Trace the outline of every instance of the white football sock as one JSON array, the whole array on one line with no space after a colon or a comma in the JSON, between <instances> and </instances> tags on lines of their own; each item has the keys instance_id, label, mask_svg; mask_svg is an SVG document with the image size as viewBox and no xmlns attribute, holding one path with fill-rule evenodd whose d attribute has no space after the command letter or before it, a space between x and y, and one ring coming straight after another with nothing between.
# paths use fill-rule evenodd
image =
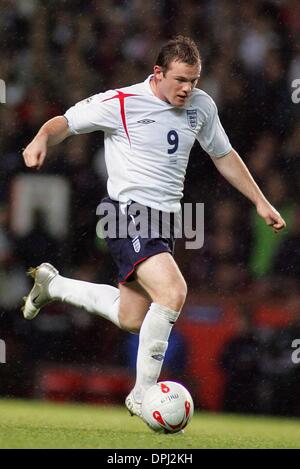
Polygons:
<instances>
[{"instance_id":1,"label":"white football sock","mask_svg":"<svg viewBox=\"0 0 300 469\"><path fill-rule=\"evenodd\" d=\"M140 329L139 340L139 344L136 369L136 382L133 391L133 395L137 402L141 402L146 390L157 382L160 374L164 359L165 353L167 349L169 336L173 326L181 312L174 311L168 308L155 303L152 303Z\"/></svg>"},{"instance_id":2,"label":"white football sock","mask_svg":"<svg viewBox=\"0 0 300 469\"><path fill-rule=\"evenodd\" d=\"M116 288L110 285L98 284L66 278L57 274L49 284L49 291L50 295L53 299L62 301L85 309L89 312L100 316L110 321L119 327L120 327L119 317L118 319L120 291Z\"/></svg>"}]
</instances>

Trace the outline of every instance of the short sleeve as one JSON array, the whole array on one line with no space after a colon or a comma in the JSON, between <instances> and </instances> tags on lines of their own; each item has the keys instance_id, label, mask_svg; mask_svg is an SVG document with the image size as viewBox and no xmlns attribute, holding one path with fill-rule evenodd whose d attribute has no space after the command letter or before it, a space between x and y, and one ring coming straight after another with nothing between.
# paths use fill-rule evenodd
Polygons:
<instances>
[{"instance_id":1,"label":"short sleeve","mask_svg":"<svg viewBox=\"0 0 300 469\"><path fill-rule=\"evenodd\" d=\"M79 102L67 110L64 115L67 119L70 130L75 134L80 134L93 132L99 130L110 133L116 132L119 126L119 116L118 99L109 99L114 96L113 92L107 91L109 92L97 94Z\"/></svg>"},{"instance_id":2,"label":"short sleeve","mask_svg":"<svg viewBox=\"0 0 300 469\"><path fill-rule=\"evenodd\" d=\"M207 115L203 125L198 133L196 138L199 142L201 146L210 156L215 157L221 157L227 154L231 151L232 147L230 143L227 135L220 121L216 105L210 97L209 106Z\"/></svg>"}]
</instances>

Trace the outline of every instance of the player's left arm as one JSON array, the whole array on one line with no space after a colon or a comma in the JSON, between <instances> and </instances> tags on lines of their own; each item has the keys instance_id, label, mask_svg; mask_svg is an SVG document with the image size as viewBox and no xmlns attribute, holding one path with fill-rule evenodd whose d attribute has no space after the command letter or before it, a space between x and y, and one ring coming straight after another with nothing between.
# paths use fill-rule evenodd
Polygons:
<instances>
[{"instance_id":1,"label":"player's left arm","mask_svg":"<svg viewBox=\"0 0 300 469\"><path fill-rule=\"evenodd\" d=\"M286 227L286 223L279 213L266 198L254 180L247 167L238 154L233 148L229 153L221 157L212 157L212 160L220 173L224 176L227 181L249 199L256 207L257 212L265 221L267 225L272 226L275 233L276 233Z\"/></svg>"}]
</instances>

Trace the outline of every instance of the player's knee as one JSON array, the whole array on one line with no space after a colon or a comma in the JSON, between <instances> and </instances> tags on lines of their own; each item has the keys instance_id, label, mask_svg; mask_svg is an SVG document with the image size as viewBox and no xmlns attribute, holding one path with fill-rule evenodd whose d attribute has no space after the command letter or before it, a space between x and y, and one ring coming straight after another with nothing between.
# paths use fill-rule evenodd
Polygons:
<instances>
[{"instance_id":1,"label":"player's knee","mask_svg":"<svg viewBox=\"0 0 300 469\"><path fill-rule=\"evenodd\" d=\"M175 290L171 296L171 298L173 305L172 309L176 311L181 311L182 308L185 302L187 294L187 287L185 282L184 282L180 285L178 285L177 289Z\"/></svg>"},{"instance_id":2,"label":"player's knee","mask_svg":"<svg viewBox=\"0 0 300 469\"><path fill-rule=\"evenodd\" d=\"M175 311L181 311L186 299L187 293L187 286L185 281L182 278L181 280L172 284L164 291L160 291L157 296L156 302L165 306Z\"/></svg>"}]
</instances>

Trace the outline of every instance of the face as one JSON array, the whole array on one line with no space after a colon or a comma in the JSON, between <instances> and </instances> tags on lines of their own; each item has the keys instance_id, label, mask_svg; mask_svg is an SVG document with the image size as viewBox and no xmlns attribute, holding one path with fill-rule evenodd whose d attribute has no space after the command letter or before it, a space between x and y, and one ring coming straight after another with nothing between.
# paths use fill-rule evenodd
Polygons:
<instances>
[{"instance_id":1,"label":"face","mask_svg":"<svg viewBox=\"0 0 300 469\"><path fill-rule=\"evenodd\" d=\"M172 61L166 73L164 74L160 66L155 65L154 70L156 92L155 94L161 99L177 107L181 107L185 105L192 91L195 87L200 76L201 64L189 65L183 62Z\"/></svg>"}]
</instances>

